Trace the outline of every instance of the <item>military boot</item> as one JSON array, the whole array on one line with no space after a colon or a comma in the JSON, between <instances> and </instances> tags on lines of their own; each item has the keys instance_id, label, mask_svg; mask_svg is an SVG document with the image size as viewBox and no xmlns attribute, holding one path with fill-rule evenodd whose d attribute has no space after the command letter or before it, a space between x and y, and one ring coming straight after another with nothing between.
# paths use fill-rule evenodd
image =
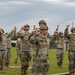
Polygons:
<instances>
[{"instance_id":1,"label":"military boot","mask_svg":"<svg viewBox=\"0 0 75 75\"><path fill-rule=\"evenodd\" d=\"M17 61L13 62L16 64L17 64Z\"/></svg>"},{"instance_id":2,"label":"military boot","mask_svg":"<svg viewBox=\"0 0 75 75\"><path fill-rule=\"evenodd\" d=\"M75 71L74 74L75 75Z\"/></svg>"},{"instance_id":3,"label":"military boot","mask_svg":"<svg viewBox=\"0 0 75 75\"><path fill-rule=\"evenodd\" d=\"M3 68L0 68L0 72L3 73L4 73Z\"/></svg>"},{"instance_id":4,"label":"military boot","mask_svg":"<svg viewBox=\"0 0 75 75\"><path fill-rule=\"evenodd\" d=\"M58 65L58 68L63 68L62 65Z\"/></svg>"},{"instance_id":5,"label":"military boot","mask_svg":"<svg viewBox=\"0 0 75 75\"><path fill-rule=\"evenodd\" d=\"M8 67L9 67L9 63L6 63L5 66Z\"/></svg>"},{"instance_id":6,"label":"military boot","mask_svg":"<svg viewBox=\"0 0 75 75\"><path fill-rule=\"evenodd\" d=\"M74 75L74 73L70 73L70 75Z\"/></svg>"}]
</instances>

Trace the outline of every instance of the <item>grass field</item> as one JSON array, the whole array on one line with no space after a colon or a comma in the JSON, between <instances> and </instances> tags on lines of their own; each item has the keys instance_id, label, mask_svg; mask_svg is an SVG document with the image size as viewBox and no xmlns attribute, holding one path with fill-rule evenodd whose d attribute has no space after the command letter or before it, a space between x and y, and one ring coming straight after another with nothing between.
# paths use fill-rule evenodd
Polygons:
<instances>
[{"instance_id":1,"label":"grass field","mask_svg":"<svg viewBox=\"0 0 75 75\"><path fill-rule=\"evenodd\" d=\"M64 55L63 68L58 68L57 65L56 54L56 50L49 50L49 59L50 65L50 69L48 73L48 75L51 74L59 73L68 72L68 55L67 51L64 51ZM14 64L15 56L16 56L16 52L15 48L12 48L12 58L11 56L10 66L13 66L8 68L6 66L4 69L5 73L0 73L0 75L20 75L20 67L12 67L15 66L20 66L20 59L17 64ZM28 75L30 75L30 69L28 69ZM31 66L31 63L30 64Z\"/></svg>"}]
</instances>

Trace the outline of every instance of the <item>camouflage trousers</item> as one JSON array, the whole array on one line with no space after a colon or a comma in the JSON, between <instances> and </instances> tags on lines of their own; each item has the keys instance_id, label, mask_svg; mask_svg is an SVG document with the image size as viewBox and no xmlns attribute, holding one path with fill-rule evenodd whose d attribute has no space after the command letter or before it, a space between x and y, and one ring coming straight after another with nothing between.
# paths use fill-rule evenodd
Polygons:
<instances>
[{"instance_id":1,"label":"camouflage trousers","mask_svg":"<svg viewBox=\"0 0 75 75\"><path fill-rule=\"evenodd\" d=\"M69 50L68 53L69 65L69 70L70 72L74 72L75 68L75 51L73 51Z\"/></svg>"},{"instance_id":2,"label":"camouflage trousers","mask_svg":"<svg viewBox=\"0 0 75 75\"><path fill-rule=\"evenodd\" d=\"M19 57L21 61L21 52L17 52L16 58L15 61L16 63Z\"/></svg>"},{"instance_id":3,"label":"camouflage trousers","mask_svg":"<svg viewBox=\"0 0 75 75\"><path fill-rule=\"evenodd\" d=\"M0 49L0 69L3 69L4 65L5 57L5 51L1 51Z\"/></svg>"},{"instance_id":4,"label":"camouflage trousers","mask_svg":"<svg viewBox=\"0 0 75 75\"><path fill-rule=\"evenodd\" d=\"M37 63L36 58L36 54L34 53L32 60L33 61L32 64L31 68L30 75L34 75L34 74L36 70L36 61Z\"/></svg>"},{"instance_id":5,"label":"camouflage trousers","mask_svg":"<svg viewBox=\"0 0 75 75\"><path fill-rule=\"evenodd\" d=\"M11 50L12 49L8 48L5 56L5 65L8 66L10 62L11 54Z\"/></svg>"},{"instance_id":6,"label":"camouflage trousers","mask_svg":"<svg viewBox=\"0 0 75 75\"><path fill-rule=\"evenodd\" d=\"M21 74L24 75L25 75L27 70L29 66L29 63L31 59L31 52L23 51L21 53Z\"/></svg>"},{"instance_id":7,"label":"camouflage trousers","mask_svg":"<svg viewBox=\"0 0 75 75\"><path fill-rule=\"evenodd\" d=\"M57 49L56 58L57 56L57 65L60 66L62 65L63 61L64 54L63 49Z\"/></svg>"},{"instance_id":8,"label":"camouflage trousers","mask_svg":"<svg viewBox=\"0 0 75 75\"><path fill-rule=\"evenodd\" d=\"M46 75L49 70L49 68L50 66L48 61L37 61L36 64L36 70L35 74L38 75Z\"/></svg>"}]
</instances>

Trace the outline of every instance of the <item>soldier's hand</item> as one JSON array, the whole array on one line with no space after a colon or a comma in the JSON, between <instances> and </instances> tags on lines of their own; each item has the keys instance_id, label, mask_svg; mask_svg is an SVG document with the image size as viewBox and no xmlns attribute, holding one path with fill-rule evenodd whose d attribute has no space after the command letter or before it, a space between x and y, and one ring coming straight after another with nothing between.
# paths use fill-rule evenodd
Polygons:
<instances>
[{"instance_id":1,"label":"soldier's hand","mask_svg":"<svg viewBox=\"0 0 75 75\"><path fill-rule=\"evenodd\" d=\"M39 35L41 31L39 30L37 30L36 35Z\"/></svg>"},{"instance_id":2,"label":"soldier's hand","mask_svg":"<svg viewBox=\"0 0 75 75\"><path fill-rule=\"evenodd\" d=\"M37 30L33 30L32 33L35 33L36 31Z\"/></svg>"},{"instance_id":3,"label":"soldier's hand","mask_svg":"<svg viewBox=\"0 0 75 75\"><path fill-rule=\"evenodd\" d=\"M69 28L69 25L66 25L66 28Z\"/></svg>"},{"instance_id":4,"label":"soldier's hand","mask_svg":"<svg viewBox=\"0 0 75 75\"><path fill-rule=\"evenodd\" d=\"M24 27L20 27L22 28L17 32L20 33L21 33L22 30L24 30Z\"/></svg>"},{"instance_id":5,"label":"soldier's hand","mask_svg":"<svg viewBox=\"0 0 75 75\"><path fill-rule=\"evenodd\" d=\"M57 30L59 27L59 25L57 25Z\"/></svg>"},{"instance_id":6,"label":"soldier's hand","mask_svg":"<svg viewBox=\"0 0 75 75\"><path fill-rule=\"evenodd\" d=\"M24 27L21 27L21 31L24 30Z\"/></svg>"},{"instance_id":7,"label":"soldier's hand","mask_svg":"<svg viewBox=\"0 0 75 75\"><path fill-rule=\"evenodd\" d=\"M58 32L56 30L54 33L54 36L57 36L58 34Z\"/></svg>"},{"instance_id":8,"label":"soldier's hand","mask_svg":"<svg viewBox=\"0 0 75 75\"><path fill-rule=\"evenodd\" d=\"M34 25L33 28L34 31L36 28L35 29L36 25Z\"/></svg>"},{"instance_id":9,"label":"soldier's hand","mask_svg":"<svg viewBox=\"0 0 75 75\"><path fill-rule=\"evenodd\" d=\"M15 25L14 27L14 31L18 30L17 29Z\"/></svg>"}]
</instances>

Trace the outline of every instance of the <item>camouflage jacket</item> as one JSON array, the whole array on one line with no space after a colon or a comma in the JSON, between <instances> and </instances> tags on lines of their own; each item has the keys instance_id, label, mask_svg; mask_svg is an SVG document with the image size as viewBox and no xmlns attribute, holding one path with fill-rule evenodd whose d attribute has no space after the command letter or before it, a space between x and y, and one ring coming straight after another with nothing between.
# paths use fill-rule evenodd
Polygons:
<instances>
[{"instance_id":1,"label":"camouflage jacket","mask_svg":"<svg viewBox=\"0 0 75 75\"><path fill-rule=\"evenodd\" d=\"M0 50L6 50L7 46L6 38L12 37L10 36L14 33L13 32L12 30L6 37L2 35L0 35Z\"/></svg>"},{"instance_id":2,"label":"camouflage jacket","mask_svg":"<svg viewBox=\"0 0 75 75\"><path fill-rule=\"evenodd\" d=\"M36 56L37 56L37 60L41 61L40 60L42 61L47 60L48 60L48 48L47 37L40 33L37 37L36 35L30 37L30 41L31 43L35 43L37 47Z\"/></svg>"},{"instance_id":3,"label":"camouflage jacket","mask_svg":"<svg viewBox=\"0 0 75 75\"><path fill-rule=\"evenodd\" d=\"M22 48L22 40L19 38L18 37L16 44L16 48L17 52L20 52Z\"/></svg>"},{"instance_id":4,"label":"camouflage jacket","mask_svg":"<svg viewBox=\"0 0 75 75\"><path fill-rule=\"evenodd\" d=\"M69 50L71 50L75 51L75 37L72 33L70 34L69 35L68 29L65 29L64 35L66 36L64 37L67 37L69 41Z\"/></svg>"},{"instance_id":5,"label":"camouflage jacket","mask_svg":"<svg viewBox=\"0 0 75 75\"><path fill-rule=\"evenodd\" d=\"M30 43L29 39L30 33L23 32L25 33L19 33L18 32L17 37L21 38L22 42L22 47L21 51L30 51Z\"/></svg>"},{"instance_id":6,"label":"camouflage jacket","mask_svg":"<svg viewBox=\"0 0 75 75\"><path fill-rule=\"evenodd\" d=\"M54 38L56 38L57 46L57 48L64 49L64 37L65 36L61 37L58 35Z\"/></svg>"},{"instance_id":7,"label":"camouflage jacket","mask_svg":"<svg viewBox=\"0 0 75 75\"><path fill-rule=\"evenodd\" d=\"M11 38L7 38L6 40L7 44L7 48L10 49L11 49Z\"/></svg>"}]
</instances>

